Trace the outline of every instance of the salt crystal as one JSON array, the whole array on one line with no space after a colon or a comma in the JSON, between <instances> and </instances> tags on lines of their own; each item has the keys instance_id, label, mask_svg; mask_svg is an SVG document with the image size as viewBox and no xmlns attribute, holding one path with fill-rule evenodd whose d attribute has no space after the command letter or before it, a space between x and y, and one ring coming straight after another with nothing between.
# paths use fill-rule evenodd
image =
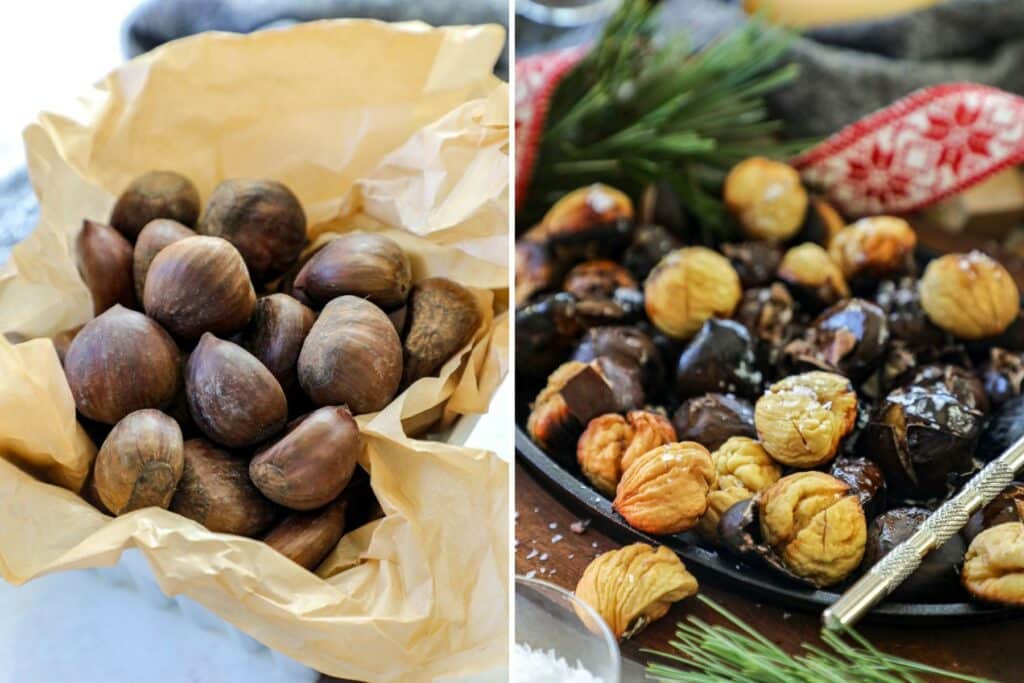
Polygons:
<instances>
[{"instance_id":1,"label":"salt crystal","mask_svg":"<svg viewBox=\"0 0 1024 683\"><path fill-rule=\"evenodd\" d=\"M590 519L582 519L574 522L570 525L570 530L577 534L582 534L586 531L590 524Z\"/></svg>"},{"instance_id":2,"label":"salt crystal","mask_svg":"<svg viewBox=\"0 0 1024 683\"><path fill-rule=\"evenodd\" d=\"M553 522L549 524L548 523L548 528L552 530L557 529L558 525L557 522Z\"/></svg>"},{"instance_id":3,"label":"salt crystal","mask_svg":"<svg viewBox=\"0 0 1024 683\"><path fill-rule=\"evenodd\" d=\"M591 546L593 547L591 548L596 548L598 547L598 543L596 542L592 542Z\"/></svg>"},{"instance_id":4,"label":"salt crystal","mask_svg":"<svg viewBox=\"0 0 1024 683\"><path fill-rule=\"evenodd\" d=\"M549 554L545 552L545 553L541 554L539 558L538 557L539 561L544 562L548 560L549 558Z\"/></svg>"},{"instance_id":5,"label":"salt crystal","mask_svg":"<svg viewBox=\"0 0 1024 683\"><path fill-rule=\"evenodd\" d=\"M534 570L530 570L525 574L525 578L530 579L534 578L535 577L537 572Z\"/></svg>"},{"instance_id":6,"label":"salt crystal","mask_svg":"<svg viewBox=\"0 0 1024 683\"><path fill-rule=\"evenodd\" d=\"M553 650L536 650L525 644L515 643L513 656L514 662L512 683L604 683L604 679L593 675L577 660L575 664L570 664Z\"/></svg>"},{"instance_id":7,"label":"salt crystal","mask_svg":"<svg viewBox=\"0 0 1024 683\"><path fill-rule=\"evenodd\" d=\"M556 534L551 538L551 542L552 544L556 544L562 540L563 536L560 534Z\"/></svg>"},{"instance_id":8,"label":"salt crystal","mask_svg":"<svg viewBox=\"0 0 1024 683\"><path fill-rule=\"evenodd\" d=\"M537 549L534 548L529 552L525 559L530 560L528 559L532 559L535 557L539 554Z\"/></svg>"}]
</instances>

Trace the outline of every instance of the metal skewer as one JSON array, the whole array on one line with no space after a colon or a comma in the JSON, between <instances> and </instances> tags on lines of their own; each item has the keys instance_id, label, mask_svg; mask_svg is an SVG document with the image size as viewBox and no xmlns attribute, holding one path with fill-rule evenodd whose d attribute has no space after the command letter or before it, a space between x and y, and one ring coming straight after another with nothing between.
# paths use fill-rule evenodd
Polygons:
<instances>
[{"instance_id":1,"label":"metal skewer","mask_svg":"<svg viewBox=\"0 0 1024 683\"><path fill-rule=\"evenodd\" d=\"M932 550L939 547L966 525L971 515L993 499L1014 480L1015 473L1024 467L1024 437L1021 437L996 459L989 463L968 482L961 491L931 514L913 535L886 555L845 592L833 605L823 611L822 620L825 628L834 629L855 624L866 612L900 585L917 569L926 555Z\"/></svg>"}]
</instances>

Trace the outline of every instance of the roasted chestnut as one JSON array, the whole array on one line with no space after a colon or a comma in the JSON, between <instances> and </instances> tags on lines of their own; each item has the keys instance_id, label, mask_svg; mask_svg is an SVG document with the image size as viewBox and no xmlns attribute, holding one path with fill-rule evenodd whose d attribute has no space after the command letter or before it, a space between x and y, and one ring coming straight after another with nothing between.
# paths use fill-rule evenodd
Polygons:
<instances>
[{"instance_id":1,"label":"roasted chestnut","mask_svg":"<svg viewBox=\"0 0 1024 683\"><path fill-rule=\"evenodd\" d=\"M832 476L847 484L850 488L852 493L857 496L868 519L872 519L884 510L886 505L886 490L884 474L879 466L873 461L860 457L841 456L833 462L829 472Z\"/></svg>"},{"instance_id":2,"label":"roasted chestnut","mask_svg":"<svg viewBox=\"0 0 1024 683\"><path fill-rule=\"evenodd\" d=\"M270 180L232 179L220 182L214 190L196 228L199 234L223 238L235 246L242 256L253 280L260 283L273 279L285 273L297 260L306 240L306 216L298 199L292 191L282 183Z\"/></svg>"},{"instance_id":3,"label":"roasted chestnut","mask_svg":"<svg viewBox=\"0 0 1024 683\"><path fill-rule=\"evenodd\" d=\"M895 600L914 601L940 596L948 602L958 591L959 576L958 566L964 556L966 545L961 534L955 534L943 545L927 554L923 559L920 566L891 594ZM927 509L915 507L905 507L890 510L875 518L869 526L867 544L863 565L865 569L872 567L886 555L914 534L932 513Z\"/></svg>"},{"instance_id":4,"label":"roasted chestnut","mask_svg":"<svg viewBox=\"0 0 1024 683\"><path fill-rule=\"evenodd\" d=\"M304 341L297 364L299 382L306 394L318 405L346 405L356 415L382 410L396 394L402 378L402 343L392 323L380 308L362 298L346 295L332 300L323 310Z\"/></svg>"},{"instance_id":5,"label":"roasted chestnut","mask_svg":"<svg viewBox=\"0 0 1024 683\"><path fill-rule=\"evenodd\" d=\"M734 319L746 327L755 342L755 355L762 372L775 376L778 372L782 352L785 346L797 333L795 303L782 283L773 283L770 287L750 289L745 292Z\"/></svg>"},{"instance_id":6,"label":"roasted chestnut","mask_svg":"<svg viewBox=\"0 0 1024 683\"><path fill-rule=\"evenodd\" d=\"M697 528L706 539L715 540L718 536L718 525L723 514L737 502L750 498L778 481L782 475L782 470L757 441L746 437L732 437L711 454L717 475L708 495L708 507Z\"/></svg>"},{"instance_id":7,"label":"roasted chestnut","mask_svg":"<svg viewBox=\"0 0 1024 683\"><path fill-rule=\"evenodd\" d=\"M783 252L777 245L767 242L756 241L754 242L728 243L721 245L721 251L729 259L740 279L742 287L746 289L766 286L772 283L782 259Z\"/></svg>"},{"instance_id":8,"label":"roasted chestnut","mask_svg":"<svg viewBox=\"0 0 1024 683\"><path fill-rule=\"evenodd\" d=\"M1015 397L1021 395L1024 384L1024 354L1012 352L999 348L991 348L988 362L981 369L981 375L983 379L985 391L993 406L998 406Z\"/></svg>"},{"instance_id":9,"label":"roasted chestnut","mask_svg":"<svg viewBox=\"0 0 1024 683\"><path fill-rule=\"evenodd\" d=\"M803 224L807 209L808 197L797 171L787 164L762 157L751 157L733 167L725 179L723 197L726 206L738 221L745 235L750 239L759 240L784 241L794 236Z\"/></svg>"},{"instance_id":10,"label":"roasted chestnut","mask_svg":"<svg viewBox=\"0 0 1024 683\"><path fill-rule=\"evenodd\" d=\"M667 229L659 225L643 225L637 229L633 241L622 255L622 264L639 280L645 279L658 262L669 253L683 246L682 242Z\"/></svg>"},{"instance_id":11,"label":"roasted chestnut","mask_svg":"<svg viewBox=\"0 0 1024 683\"><path fill-rule=\"evenodd\" d=\"M240 346L205 333L190 356L185 367L185 386L190 414L200 429L216 443L233 448L253 445L271 436L283 427L288 415L287 400L279 382L261 362Z\"/></svg>"},{"instance_id":12,"label":"roasted chestnut","mask_svg":"<svg viewBox=\"0 0 1024 683\"><path fill-rule=\"evenodd\" d=\"M630 361L639 367L646 395L652 395L660 391L664 370L661 354L648 335L635 327L615 326L603 326L589 329L577 346L572 356L573 360L589 362L600 356L616 357Z\"/></svg>"},{"instance_id":13,"label":"roasted chestnut","mask_svg":"<svg viewBox=\"0 0 1024 683\"><path fill-rule=\"evenodd\" d=\"M516 241L515 254L515 296L516 306L522 306L536 294L549 289L555 286L559 269L554 262L547 245L546 238L542 224L528 231Z\"/></svg>"},{"instance_id":14,"label":"roasted chestnut","mask_svg":"<svg viewBox=\"0 0 1024 683\"><path fill-rule=\"evenodd\" d=\"M170 219L155 219L147 224L138 235L135 245L132 260L132 269L135 295L140 303L144 300L144 288L149 269L153 260L160 251L168 245L187 237L196 236L194 231L178 222Z\"/></svg>"},{"instance_id":15,"label":"roasted chestnut","mask_svg":"<svg viewBox=\"0 0 1024 683\"><path fill-rule=\"evenodd\" d=\"M410 295L403 350L404 383L409 384L421 378L435 374L448 359L470 342L480 325L482 318L474 296L468 289L449 279L437 277L423 280L414 286Z\"/></svg>"},{"instance_id":16,"label":"roasted chestnut","mask_svg":"<svg viewBox=\"0 0 1024 683\"><path fill-rule=\"evenodd\" d=\"M717 531L717 544L729 550L738 556L754 564L760 565L789 580L805 586L817 587L815 582L796 573L787 566L775 549L768 545L763 537L760 519L762 512L758 495L741 499L725 510L720 518Z\"/></svg>"},{"instance_id":17,"label":"roasted chestnut","mask_svg":"<svg viewBox=\"0 0 1024 683\"><path fill-rule=\"evenodd\" d=\"M784 255L777 274L779 278L788 285L791 293L808 311L816 312L850 296L850 291L842 273L823 248L813 243L805 243L787 250Z\"/></svg>"},{"instance_id":18,"label":"roasted chestnut","mask_svg":"<svg viewBox=\"0 0 1024 683\"><path fill-rule=\"evenodd\" d=\"M172 334L186 340L195 340L205 332L226 336L238 331L248 323L255 306L256 296L242 257L232 244L218 237L194 236L179 240L163 248L151 262L144 292L144 304L147 315L164 325Z\"/></svg>"},{"instance_id":19,"label":"roasted chestnut","mask_svg":"<svg viewBox=\"0 0 1024 683\"><path fill-rule=\"evenodd\" d=\"M857 398L848 378L832 373L816 371L790 376L772 385L755 404L755 421L758 437L764 447L775 460L785 465L802 468L816 467L832 460L838 452L842 439L854 429L857 413Z\"/></svg>"},{"instance_id":20,"label":"roasted chestnut","mask_svg":"<svg viewBox=\"0 0 1024 683\"><path fill-rule=\"evenodd\" d=\"M761 391L762 375L757 365L753 344L747 329L737 322L712 318L707 321L679 357L676 371L675 396L683 399L710 393L728 393L748 397L756 396Z\"/></svg>"},{"instance_id":21,"label":"roasted chestnut","mask_svg":"<svg viewBox=\"0 0 1024 683\"><path fill-rule=\"evenodd\" d=\"M568 361L560 366L549 376L546 386L540 391L531 407L531 411L527 421L527 431L536 443L546 451L555 455L575 451L577 441L587 423L599 415L619 411L619 403L596 361L589 364L576 361Z\"/></svg>"},{"instance_id":22,"label":"roasted chestnut","mask_svg":"<svg viewBox=\"0 0 1024 683\"><path fill-rule=\"evenodd\" d=\"M919 367L906 384L910 386L918 386L926 389L937 387L944 389L950 393L966 406L981 413L986 413L989 409L989 404L985 389L980 379L973 373L957 365L937 363Z\"/></svg>"},{"instance_id":23,"label":"roasted chestnut","mask_svg":"<svg viewBox=\"0 0 1024 683\"><path fill-rule=\"evenodd\" d=\"M615 255L628 244L632 237L634 212L632 203L628 196L618 190L602 184L594 184L568 193L551 207L542 220L545 239L556 262L569 263Z\"/></svg>"},{"instance_id":24,"label":"roasted chestnut","mask_svg":"<svg viewBox=\"0 0 1024 683\"><path fill-rule=\"evenodd\" d=\"M343 496L320 509L307 512L294 512L283 519L263 538L264 542L292 561L313 572L337 545L343 535L348 505L348 499Z\"/></svg>"},{"instance_id":25,"label":"roasted chestnut","mask_svg":"<svg viewBox=\"0 0 1024 683\"><path fill-rule=\"evenodd\" d=\"M646 311L651 322L662 331L675 339L686 340L693 336L710 317L731 317L742 296L739 278L729 261L718 253L704 247L687 247L670 253L652 270L645 283L644 296Z\"/></svg>"},{"instance_id":26,"label":"roasted chestnut","mask_svg":"<svg viewBox=\"0 0 1024 683\"><path fill-rule=\"evenodd\" d=\"M529 363L519 363L518 371L528 375L543 377L557 367L584 328L577 313L576 298L566 292L546 296L516 311L515 318L516 352L519 357L531 359Z\"/></svg>"},{"instance_id":27,"label":"roasted chestnut","mask_svg":"<svg viewBox=\"0 0 1024 683\"><path fill-rule=\"evenodd\" d=\"M158 324L140 313L116 305L85 325L72 342L65 357L65 373L78 411L87 418L110 425L114 424L130 413L145 408L163 408L171 404L181 385L180 354L173 340Z\"/></svg>"},{"instance_id":28,"label":"roasted chestnut","mask_svg":"<svg viewBox=\"0 0 1024 683\"><path fill-rule=\"evenodd\" d=\"M662 535L682 532L695 527L707 508L707 496L716 475L709 451L696 442L681 442L663 445L638 456L623 473L617 487L613 507L631 526L645 533Z\"/></svg>"},{"instance_id":29,"label":"roasted chestnut","mask_svg":"<svg viewBox=\"0 0 1024 683\"><path fill-rule=\"evenodd\" d=\"M805 331L803 337L788 344L784 350L787 363L798 370L817 369L843 374L857 382L864 380L879 364L887 348L889 333L885 313L877 306L862 299L855 298L842 301L826 309Z\"/></svg>"},{"instance_id":30,"label":"roasted chestnut","mask_svg":"<svg viewBox=\"0 0 1024 683\"><path fill-rule=\"evenodd\" d=\"M293 290L320 306L341 295L351 295L366 299L388 312L404 305L412 285L411 264L406 252L392 239L375 233L348 233L331 240L312 257L299 272L295 279Z\"/></svg>"},{"instance_id":31,"label":"roasted chestnut","mask_svg":"<svg viewBox=\"0 0 1024 683\"><path fill-rule=\"evenodd\" d=\"M967 406L942 386L923 387L912 386L891 391L879 405L858 442L858 450L862 455L878 462L884 471L887 484L896 495L905 499L920 500L946 496L958 475L968 474L974 467L973 451L981 426L981 413Z\"/></svg>"},{"instance_id":32,"label":"roasted chestnut","mask_svg":"<svg viewBox=\"0 0 1024 683\"><path fill-rule=\"evenodd\" d=\"M929 263L919 285L922 306L931 321L941 328L961 339L977 340L1003 333L1017 317L1020 310L1020 293L1010 273L998 262L978 250L965 254L947 254Z\"/></svg>"},{"instance_id":33,"label":"roasted chestnut","mask_svg":"<svg viewBox=\"0 0 1024 683\"><path fill-rule=\"evenodd\" d=\"M1017 522L1008 522L985 530L972 541L964 558L962 577L963 584L972 595L986 601L1016 606L1024 606L1024 524Z\"/></svg>"},{"instance_id":34,"label":"roasted chestnut","mask_svg":"<svg viewBox=\"0 0 1024 683\"><path fill-rule=\"evenodd\" d=\"M917 241L915 232L904 219L891 216L874 216L861 219L837 233L828 245L829 255L838 266L848 282L857 283L866 280L874 284L878 279L914 271L914 249Z\"/></svg>"},{"instance_id":35,"label":"roasted chestnut","mask_svg":"<svg viewBox=\"0 0 1024 683\"><path fill-rule=\"evenodd\" d=\"M847 224L839 213L827 200L817 196L811 196L805 221L799 232L793 239L793 243L813 242L827 249L832 239Z\"/></svg>"},{"instance_id":36,"label":"roasted chestnut","mask_svg":"<svg viewBox=\"0 0 1024 683\"><path fill-rule=\"evenodd\" d=\"M296 420L290 430L276 442L257 452L249 466L249 475L256 486L268 499L293 510L307 511L322 507L339 496L353 476L361 449L358 427L348 410L340 407L324 407Z\"/></svg>"},{"instance_id":37,"label":"roasted chestnut","mask_svg":"<svg viewBox=\"0 0 1024 683\"><path fill-rule=\"evenodd\" d=\"M610 387L615 398L616 409L620 412L624 412L641 408L646 404L646 398L643 386L642 373L638 365L633 361L620 356L600 356L590 363L597 368L602 376Z\"/></svg>"},{"instance_id":38,"label":"roasted chestnut","mask_svg":"<svg viewBox=\"0 0 1024 683\"><path fill-rule=\"evenodd\" d=\"M1014 482L1008 486L991 501L971 516L962 533L968 542L972 541L976 536L986 529L1008 522L1024 522L1024 483Z\"/></svg>"},{"instance_id":39,"label":"roasted chestnut","mask_svg":"<svg viewBox=\"0 0 1024 683\"><path fill-rule=\"evenodd\" d=\"M1017 440L1024 435L1024 396L1019 396L1009 400L997 409L992 415L981 435L976 452L977 456L985 461L991 461L1000 455Z\"/></svg>"},{"instance_id":40,"label":"roasted chestnut","mask_svg":"<svg viewBox=\"0 0 1024 683\"><path fill-rule=\"evenodd\" d=\"M171 502L171 511L198 522L211 531L249 536L254 536L266 530L275 520L277 512L273 504L261 495L249 479L247 459L235 456L202 439L195 439L184 442L184 466L177 490Z\"/></svg>"},{"instance_id":41,"label":"roasted chestnut","mask_svg":"<svg viewBox=\"0 0 1024 683\"><path fill-rule=\"evenodd\" d=\"M882 282L877 289L875 300L878 306L885 311L890 332L892 338L903 342L908 348L933 350L945 344L945 334L928 319L921 304L917 280L911 277L904 277L899 279Z\"/></svg>"},{"instance_id":42,"label":"roasted chestnut","mask_svg":"<svg viewBox=\"0 0 1024 683\"><path fill-rule=\"evenodd\" d=\"M613 496L622 473L637 457L659 446L676 441L675 432L670 423L664 416L653 412L636 410L629 412L625 418L617 413L610 413L591 419L577 443L576 456L582 472L597 490L608 496Z\"/></svg>"},{"instance_id":43,"label":"roasted chestnut","mask_svg":"<svg viewBox=\"0 0 1024 683\"><path fill-rule=\"evenodd\" d=\"M145 409L128 414L115 425L97 453L95 464L94 485L99 498L110 512L117 515L152 506L168 508L183 470L183 444L182 433L178 425L172 418L157 410Z\"/></svg>"},{"instance_id":44,"label":"roasted chestnut","mask_svg":"<svg viewBox=\"0 0 1024 683\"><path fill-rule=\"evenodd\" d=\"M678 439L682 441L696 441L710 450L717 450L730 438L738 436L756 437L753 406L747 401L728 394L709 394L687 400L676 410L672 420Z\"/></svg>"},{"instance_id":45,"label":"roasted chestnut","mask_svg":"<svg viewBox=\"0 0 1024 683\"><path fill-rule=\"evenodd\" d=\"M108 226L85 219L76 241L78 269L92 297L94 314L98 315L117 303L130 309L137 307L132 272L132 246L119 232Z\"/></svg>"},{"instance_id":46,"label":"roasted chestnut","mask_svg":"<svg viewBox=\"0 0 1024 683\"><path fill-rule=\"evenodd\" d=\"M628 270L613 261L607 260L594 260L579 264L571 269L566 276L563 283L563 290L575 296L577 300L610 299L618 288L637 289L638 285Z\"/></svg>"},{"instance_id":47,"label":"roasted chestnut","mask_svg":"<svg viewBox=\"0 0 1024 683\"><path fill-rule=\"evenodd\" d=\"M120 196L114 206L109 224L133 242L146 225L154 219L170 219L189 227L194 226L199 215L200 199L198 191L191 181L180 174L170 171L151 171L134 179Z\"/></svg>"},{"instance_id":48,"label":"roasted chestnut","mask_svg":"<svg viewBox=\"0 0 1024 683\"><path fill-rule=\"evenodd\" d=\"M296 384L296 365L304 340L315 322L316 314L309 308L286 294L276 293L257 300L253 315L241 337L240 344L263 363L284 389L287 390Z\"/></svg>"},{"instance_id":49,"label":"roasted chestnut","mask_svg":"<svg viewBox=\"0 0 1024 683\"><path fill-rule=\"evenodd\" d=\"M668 182L660 181L647 185L642 196L639 221L644 225L653 225L662 226L677 238L685 240L691 238L691 229L690 222L677 193Z\"/></svg>"}]
</instances>

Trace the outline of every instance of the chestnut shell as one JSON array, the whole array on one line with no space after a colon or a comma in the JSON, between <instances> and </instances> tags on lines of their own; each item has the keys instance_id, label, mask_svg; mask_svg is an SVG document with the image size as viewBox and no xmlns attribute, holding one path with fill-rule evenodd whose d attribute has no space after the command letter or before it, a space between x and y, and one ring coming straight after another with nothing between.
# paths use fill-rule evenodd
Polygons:
<instances>
[{"instance_id":1,"label":"chestnut shell","mask_svg":"<svg viewBox=\"0 0 1024 683\"><path fill-rule=\"evenodd\" d=\"M404 383L409 384L423 377L434 375L455 353L469 343L482 322L482 317L472 292L452 280L438 277L423 280L414 286L409 300L403 345L403 367Z\"/></svg>"},{"instance_id":2,"label":"chestnut shell","mask_svg":"<svg viewBox=\"0 0 1024 683\"><path fill-rule=\"evenodd\" d=\"M132 246L119 232L108 226L85 219L76 241L79 271L92 296L95 316L116 304L131 308L137 308L132 265L133 253Z\"/></svg>"},{"instance_id":3,"label":"chestnut shell","mask_svg":"<svg viewBox=\"0 0 1024 683\"><path fill-rule=\"evenodd\" d=\"M286 294L276 293L257 300L253 315L241 337L241 345L263 363L286 391L297 383L296 365L304 340L317 318L314 311Z\"/></svg>"},{"instance_id":4,"label":"chestnut shell","mask_svg":"<svg viewBox=\"0 0 1024 683\"><path fill-rule=\"evenodd\" d=\"M910 601L941 597L944 601L951 601L955 595L960 594L958 566L962 561L967 547L961 534L955 534L937 549L926 555L921 564L891 595L895 600ZM897 546L909 538L931 514L928 509L913 507L891 509L877 517L869 524L867 541L862 568L866 570L874 565Z\"/></svg>"},{"instance_id":5,"label":"chestnut shell","mask_svg":"<svg viewBox=\"0 0 1024 683\"><path fill-rule=\"evenodd\" d=\"M863 299L854 298L842 301L823 311L799 340L791 342L785 349L787 360L797 371L818 369L843 374L855 382L861 382L876 368L887 348L889 333L885 314L879 307Z\"/></svg>"},{"instance_id":6,"label":"chestnut shell","mask_svg":"<svg viewBox=\"0 0 1024 683\"><path fill-rule=\"evenodd\" d=\"M282 519L262 540L290 560L313 572L337 545L344 532L348 506L347 497L343 496L320 509L306 512L295 512Z\"/></svg>"},{"instance_id":7,"label":"chestnut shell","mask_svg":"<svg viewBox=\"0 0 1024 683\"><path fill-rule=\"evenodd\" d=\"M739 436L757 438L754 422L753 406L750 402L732 395L711 393L685 401L674 413L672 421L679 441L696 441L711 451L718 450L730 437Z\"/></svg>"},{"instance_id":8,"label":"chestnut shell","mask_svg":"<svg viewBox=\"0 0 1024 683\"><path fill-rule=\"evenodd\" d=\"M679 357L676 370L675 394L679 398L684 399L709 393L730 393L745 397L754 397L760 393L763 377L757 365L753 343L746 328L735 321L712 318L704 324Z\"/></svg>"},{"instance_id":9,"label":"chestnut shell","mask_svg":"<svg viewBox=\"0 0 1024 683\"><path fill-rule=\"evenodd\" d=\"M371 233L348 233L331 240L306 262L295 278L293 291L320 306L341 295L351 295L366 299L388 312L405 305L412 284L411 264L407 254L395 241L383 235Z\"/></svg>"},{"instance_id":10,"label":"chestnut shell","mask_svg":"<svg viewBox=\"0 0 1024 683\"><path fill-rule=\"evenodd\" d=\"M149 268L153 260L162 249L171 244L187 237L196 236L194 231L178 222L170 219L155 219L147 224L139 234L135 244L132 262L132 268L135 293L138 301L142 302L144 298L144 287Z\"/></svg>"},{"instance_id":11,"label":"chestnut shell","mask_svg":"<svg viewBox=\"0 0 1024 683\"><path fill-rule=\"evenodd\" d=\"M187 178L173 171L155 170L134 178L115 203L110 219L110 224L132 242L150 221L161 218L170 219L189 227L194 226L199 214L200 196L194 184Z\"/></svg>"}]
</instances>

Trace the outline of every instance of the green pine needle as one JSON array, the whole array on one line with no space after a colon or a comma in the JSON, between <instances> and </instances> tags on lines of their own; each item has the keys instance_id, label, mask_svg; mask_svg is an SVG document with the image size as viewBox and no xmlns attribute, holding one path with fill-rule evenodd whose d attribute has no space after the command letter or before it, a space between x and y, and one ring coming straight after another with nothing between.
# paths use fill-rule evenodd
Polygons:
<instances>
[{"instance_id":1,"label":"green pine needle","mask_svg":"<svg viewBox=\"0 0 1024 683\"><path fill-rule=\"evenodd\" d=\"M563 194L593 182L605 182L637 197L651 181L670 181L688 210L698 218L705 242L718 242L731 236L736 227L721 203L721 183L727 170L742 159L756 155L784 158L806 147L806 142L779 142L775 137L780 123L769 120L763 95L792 81L798 75L796 65L779 65L791 41L791 35L756 19L726 35L699 52L694 52L686 36L678 35L659 41L653 37L657 3L650 0L626 0L608 23L601 39L557 87L549 108L547 127L541 138L529 196L521 218L532 223Z\"/></svg>"},{"instance_id":2,"label":"green pine needle","mask_svg":"<svg viewBox=\"0 0 1024 683\"><path fill-rule=\"evenodd\" d=\"M677 625L676 638L670 642L673 652L642 651L663 660L647 663L647 679L664 682L713 683L732 681L738 683L922 683L920 676L973 683L995 683L986 679L951 672L881 652L862 636L851 629L838 632L822 630L822 639L828 649L804 643L805 654L790 655L723 607L701 595L698 599L728 621L728 626L711 625L693 616Z\"/></svg>"}]
</instances>

